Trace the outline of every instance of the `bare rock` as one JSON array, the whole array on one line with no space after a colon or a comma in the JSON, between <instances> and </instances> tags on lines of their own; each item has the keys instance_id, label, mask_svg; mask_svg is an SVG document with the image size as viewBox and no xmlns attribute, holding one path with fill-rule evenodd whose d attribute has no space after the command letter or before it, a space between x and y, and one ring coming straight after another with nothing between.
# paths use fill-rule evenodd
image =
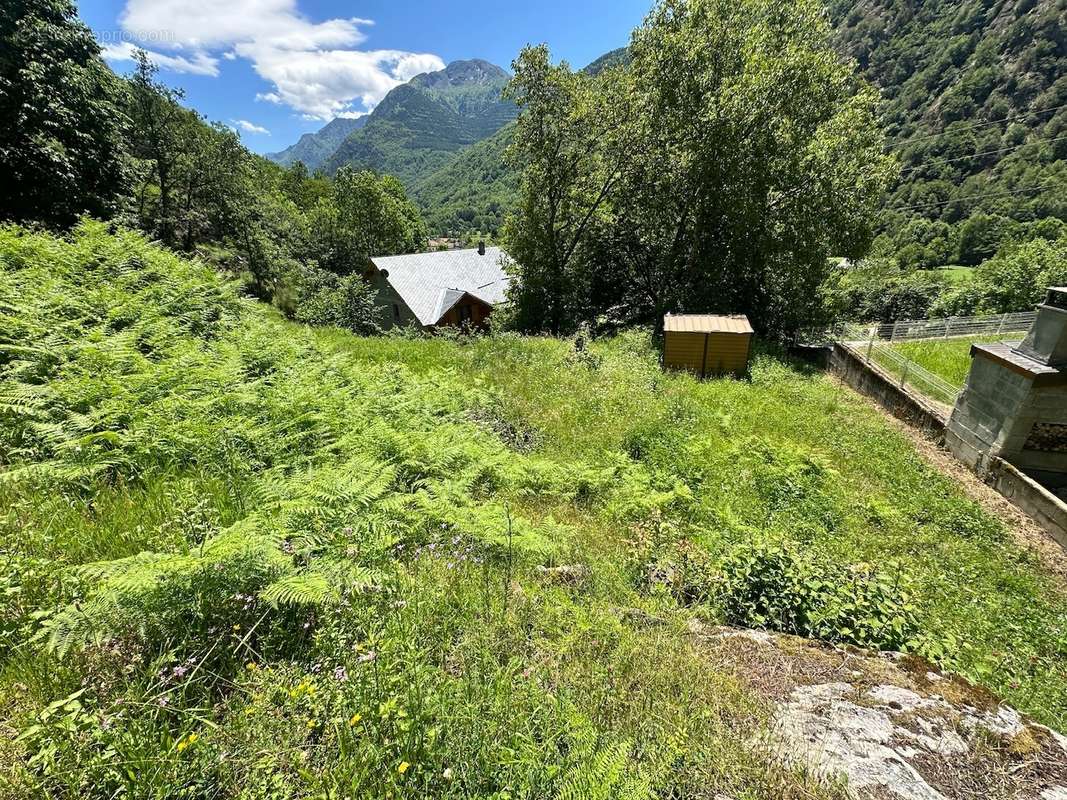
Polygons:
<instances>
[{"instance_id":1,"label":"bare rock","mask_svg":"<svg viewBox=\"0 0 1067 800\"><path fill-rule=\"evenodd\" d=\"M836 682L796 687L786 702L779 706L763 741L782 761L803 766L830 781L844 775L850 795L857 798L900 798L904 800L948 800L966 795L962 788L987 775L990 781L1009 773L1014 775L1012 786L1002 786L1005 797L1065 800L1057 776L1067 774L1067 757L1057 734L1031 723L1006 705L987 712L966 706L960 709L938 696L926 696L904 687L884 683L866 691L850 683ZM1041 771L1010 770L1010 763L992 763L987 743L992 737L1005 743L1003 759L1010 758L1010 745L1019 736L1031 736L1041 749Z\"/></svg>"},{"instance_id":2,"label":"bare rock","mask_svg":"<svg viewBox=\"0 0 1067 800\"><path fill-rule=\"evenodd\" d=\"M690 634L700 638L712 640L739 640L749 642L768 647L776 647L778 641L775 634L764 631L715 625L708 625L692 617L687 623L687 627Z\"/></svg>"},{"instance_id":3,"label":"bare rock","mask_svg":"<svg viewBox=\"0 0 1067 800\"><path fill-rule=\"evenodd\" d=\"M580 588L586 585L591 577L592 572L588 566L583 564L577 564L552 567L537 566L537 573L543 582L551 584L568 586Z\"/></svg>"},{"instance_id":4,"label":"bare rock","mask_svg":"<svg viewBox=\"0 0 1067 800\"><path fill-rule=\"evenodd\" d=\"M783 634L715 626L691 618L688 630L701 647L707 648L718 669L729 669L772 708L770 723L753 737L752 744L773 761L798 766L836 786L843 781L848 794L857 800L971 800L988 797L1000 800L1067 800L1067 737L1039 724L999 700L995 695L914 655L871 652L857 647L819 642Z\"/></svg>"}]
</instances>

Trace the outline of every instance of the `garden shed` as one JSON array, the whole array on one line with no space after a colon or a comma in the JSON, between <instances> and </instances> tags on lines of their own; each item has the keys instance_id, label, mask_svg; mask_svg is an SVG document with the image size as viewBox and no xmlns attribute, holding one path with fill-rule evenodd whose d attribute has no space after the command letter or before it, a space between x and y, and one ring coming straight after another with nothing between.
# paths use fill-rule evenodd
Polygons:
<instances>
[{"instance_id":1,"label":"garden shed","mask_svg":"<svg viewBox=\"0 0 1067 800\"><path fill-rule=\"evenodd\" d=\"M663 367L689 371L703 378L708 375L730 373L741 375L747 371L753 329L745 315L699 315L693 314L677 315L667 314L664 320L664 338Z\"/></svg>"}]
</instances>

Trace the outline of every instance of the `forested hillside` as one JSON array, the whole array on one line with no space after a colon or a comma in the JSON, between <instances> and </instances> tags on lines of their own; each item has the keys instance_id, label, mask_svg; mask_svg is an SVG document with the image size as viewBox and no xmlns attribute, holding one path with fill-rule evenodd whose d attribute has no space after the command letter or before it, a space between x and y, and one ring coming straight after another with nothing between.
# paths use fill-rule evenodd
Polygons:
<instances>
[{"instance_id":1,"label":"forested hillside","mask_svg":"<svg viewBox=\"0 0 1067 800\"><path fill-rule=\"evenodd\" d=\"M315 171L336 152L342 143L351 133L364 127L369 119L366 115L355 119L336 118L315 133L306 134L295 144L280 152L266 154L267 158L282 166L288 167L299 161L305 165L309 171Z\"/></svg>"},{"instance_id":2,"label":"forested hillside","mask_svg":"<svg viewBox=\"0 0 1067 800\"><path fill-rule=\"evenodd\" d=\"M892 148L902 162L902 177L888 199L884 223L889 236L882 244L906 265L933 266L957 261L972 266L993 255L1004 241L1019 234L1019 225L1047 218L1067 219L1067 7L1062 0L931 0L919 4L880 0L855 3L838 0L830 4L841 51L856 59L863 74L884 96L882 111Z\"/></svg>"},{"instance_id":3,"label":"forested hillside","mask_svg":"<svg viewBox=\"0 0 1067 800\"><path fill-rule=\"evenodd\" d=\"M430 232L459 235L469 231L481 232L496 238L502 227L507 213L513 209L518 189L518 174L506 163L505 154L514 132L514 126L509 124L482 141L462 150L441 168L413 183L412 197L421 209Z\"/></svg>"},{"instance_id":4,"label":"forested hillside","mask_svg":"<svg viewBox=\"0 0 1067 800\"><path fill-rule=\"evenodd\" d=\"M887 199L880 250L912 268L957 263L975 265L992 256L1004 241L1024 234L1019 225L1048 218L1067 220L1067 34L1063 0L969 0L963 3L935 0L918 4L879 0L855 3L836 0L830 4L839 52L857 60L861 74L880 90L891 149L901 158L902 177ZM496 158L503 146L463 153L453 166L433 177L433 190L421 185L417 192L432 230L463 228L465 218L492 219L477 199L485 193L508 208L508 188L517 184L503 178ZM625 60L625 49L608 53L586 68L591 75ZM468 208L437 208L438 199L451 203L459 198L471 198ZM482 169L474 163L482 157L494 160Z\"/></svg>"},{"instance_id":5,"label":"forested hillside","mask_svg":"<svg viewBox=\"0 0 1067 800\"><path fill-rule=\"evenodd\" d=\"M514 104L503 100L501 95L508 78L506 71L484 61L456 61L440 72L417 76L409 82L393 89L373 111L363 129L352 133L323 165L328 173L346 165L371 169L398 177L409 190L421 179L445 165L455 153L492 135L518 114Z\"/></svg>"},{"instance_id":6,"label":"forested hillside","mask_svg":"<svg viewBox=\"0 0 1067 800\"><path fill-rule=\"evenodd\" d=\"M513 210L517 198L519 179L517 172L507 163L506 153L514 134L514 126L505 126L492 136L460 151L444 166L427 176L419 178L412 186L413 198L421 209L429 230L434 233L460 235L470 232L479 232L495 237L499 235L508 212ZM626 63L628 58L626 48L620 48L606 54L587 66L583 71L592 77L610 67Z\"/></svg>"},{"instance_id":7,"label":"forested hillside","mask_svg":"<svg viewBox=\"0 0 1067 800\"><path fill-rule=\"evenodd\" d=\"M144 232L175 252L204 257L259 298L273 302L290 315L303 320L373 331L375 322L368 291L356 275L370 255L416 251L425 246L426 232L418 213L396 178L343 168L333 176L311 175L301 162L285 169L249 151L231 127L209 121L185 105L182 90L165 84L145 53L139 53L132 73L119 77L100 59L100 47L67 0L3 7L0 23L0 219L65 229L84 213ZM338 120L324 131L336 137L360 121Z\"/></svg>"}]
</instances>

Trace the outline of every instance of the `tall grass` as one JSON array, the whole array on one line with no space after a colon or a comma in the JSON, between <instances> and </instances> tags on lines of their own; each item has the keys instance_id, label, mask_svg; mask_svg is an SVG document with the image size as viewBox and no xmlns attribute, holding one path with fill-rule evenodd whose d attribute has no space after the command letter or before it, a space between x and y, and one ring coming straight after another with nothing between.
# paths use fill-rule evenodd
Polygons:
<instances>
[{"instance_id":1,"label":"tall grass","mask_svg":"<svg viewBox=\"0 0 1067 800\"><path fill-rule=\"evenodd\" d=\"M637 331L577 351L566 341L499 336L470 339L364 338L285 323L268 309L242 300L203 267L162 252L139 238L86 223L67 240L10 228L0 231L0 586L0 720L10 735L0 749L5 797L261 797L820 797L835 792L769 762L746 743L769 709L741 678L714 667L684 631L690 614L881 646L906 646L979 680L1048 723L1067 724L1067 603L1060 590L998 524L920 458L874 411L822 377L765 352L756 355L750 380L698 381L660 372L648 336ZM581 563L590 569L578 583L548 581L537 568ZM638 608L660 624L633 623L626 608Z\"/></svg>"}]
</instances>

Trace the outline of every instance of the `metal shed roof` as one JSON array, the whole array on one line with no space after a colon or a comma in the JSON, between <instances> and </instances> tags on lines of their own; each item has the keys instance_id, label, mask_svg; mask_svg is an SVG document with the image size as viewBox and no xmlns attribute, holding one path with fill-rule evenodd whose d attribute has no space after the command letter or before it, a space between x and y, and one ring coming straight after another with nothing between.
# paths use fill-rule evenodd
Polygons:
<instances>
[{"instance_id":1,"label":"metal shed roof","mask_svg":"<svg viewBox=\"0 0 1067 800\"><path fill-rule=\"evenodd\" d=\"M664 330L668 332L717 333L750 334L755 333L746 316L742 315L677 315L667 314L664 319Z\"/></svg>"},{"instance_id":2,"label":"metal shed roof","mask_svg":"<svg viewBox=\"0 0 1067 800\"><path fill-rule=\"evenodd\" d=\"M488 246L484 255L479 255L478 249L458 250L373 258L372 262L377 269L387 271L388 281L423 325L434 325L466 292L492 306L505 301L509 277L504 268L509 256L500 248Z\"/></svg>"}]
</instances>

